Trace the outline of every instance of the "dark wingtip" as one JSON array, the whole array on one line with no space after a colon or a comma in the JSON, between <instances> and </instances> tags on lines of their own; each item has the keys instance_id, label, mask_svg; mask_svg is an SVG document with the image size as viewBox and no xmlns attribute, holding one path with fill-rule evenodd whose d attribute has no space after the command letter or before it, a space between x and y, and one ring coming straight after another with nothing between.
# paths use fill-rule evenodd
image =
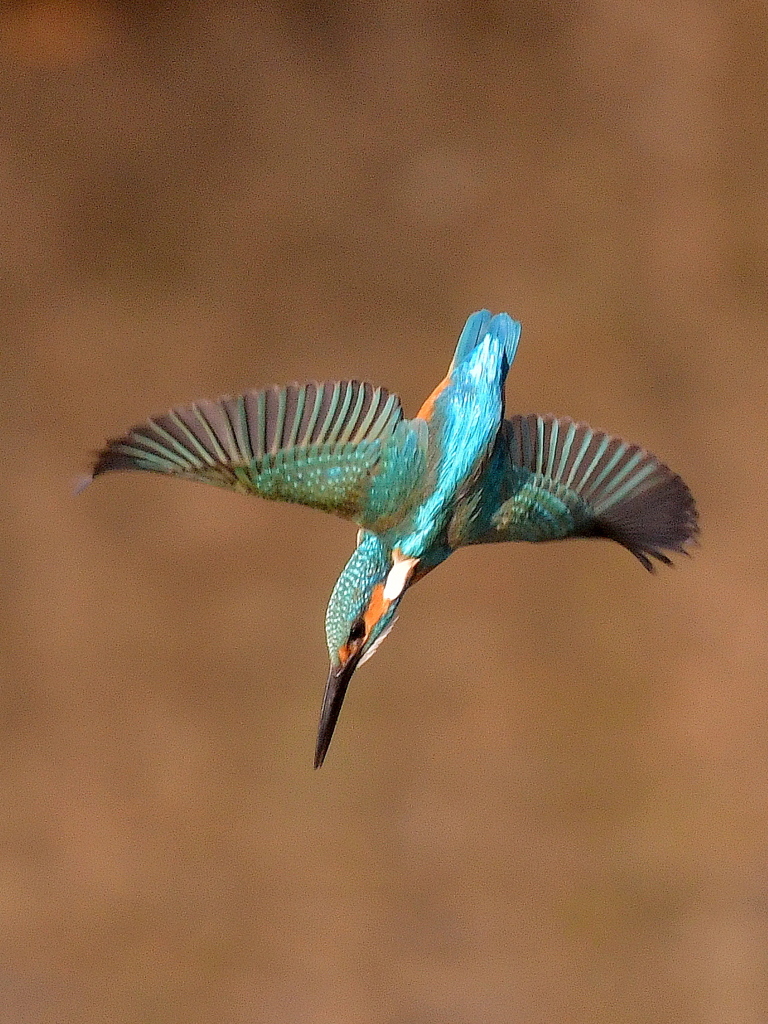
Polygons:
<instances>
[{"instance_id":1,"label":"dark wingtip","mask_svg":"<svg viewBox=\"0 0 768 1024\"><path fill-rule=\"evenodd\" d=\"M89 473L82 474L75 479L73 487L73 496L78 496L92 483L96 477L110 470L136 468L135 464L127 456L118 454L113 447L125 441L125 438L108 440L104 448L92 454L92 468Z\"/></svg>"},{"instance_id":2,"label":"dark wingtip","mask_svg":"<svg viewBox=\"0 0 768 1024\"><path fill-rule=\"evenodd\" d=\"M624 545L648 571L654 572L657 567L654 561L669 566L674 564L668 553L690 556L690 548L698 545L699 531L698 514L695 501L688 487L681 477L659 462L657 471L660 475L658 482L646 490L630 496L597 518L598 533Z\"/></svg>"},{"instance_id":3,"label":"dark wingtip","mask_svg":"<svg viewBox=\"0 0 768 1024\"><path fill-rule=\"evenodd\" d=\"M117 450L116 447L129 441L131 437L127 436L108 440L107 444L97 455L91 475L92 479L108 471L137 469L136 459Z\"/></svg>"},{"instance_id":4,"label":"dark wingtip","mask_svg":"<svg viewBox=\"0 0 768 1024\"><path fill-rule=\"evenodd\" d=\"M89 486L97 476L111 469L134 468L127 457L118 453L114 450L115 446L125 441L125 438L107 440L105 447L91 454L92 462L92 468L89 473L78 476L74 483L73 496L77 496Z\"/></svg>"}]
</instances>

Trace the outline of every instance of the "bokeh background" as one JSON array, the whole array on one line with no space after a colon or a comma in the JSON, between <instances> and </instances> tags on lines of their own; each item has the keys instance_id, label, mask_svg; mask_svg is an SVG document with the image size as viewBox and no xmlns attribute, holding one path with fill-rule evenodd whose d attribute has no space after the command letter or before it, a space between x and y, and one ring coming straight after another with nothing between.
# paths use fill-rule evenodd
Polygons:
<instances>
[{"instance_id":1,"label":"bokeh background","mask_svg":"<svg viewBox=\"0 0 768 1024\"><path fill-rule=\"evenodd\" d=\"M622 0L454 2L114 3L58 0L0 6L0 415L3 429L2 624L0 707L0 1021L4 1024L275 1024L764 1024L768 1019L768 558L765 535L768 296L768 14L762 1ZM568 414L651 447L688 480L702 509L702 547L652 578L620 548L601 542L480 548L460 553L409 595L394 635L355 680L324 770L310 770L326 665L322 618L329 591L354 542L354 527L319 514L153 477L114 475L73 500L70 486L104 438L174 403L289 380L362 377L397 390L411 413L442 376L467 313L485 305L523 320L523 342L508 385L508 409Z\"/></svg>"}]
</instances>

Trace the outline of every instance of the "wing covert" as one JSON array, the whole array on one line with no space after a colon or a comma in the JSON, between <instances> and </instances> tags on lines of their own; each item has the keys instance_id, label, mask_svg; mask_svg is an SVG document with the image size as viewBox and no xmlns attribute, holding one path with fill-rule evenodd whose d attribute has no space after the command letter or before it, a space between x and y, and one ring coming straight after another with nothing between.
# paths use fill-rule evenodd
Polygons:
<instances>
[{"instance_id":1,"label":"wing covert","mask_svg":"<svg viewBox=\"0 0 768 1024\"><path fill-rule=\"evenodd\" d=\"M375 480L382 471L396 469L395 493L401 495L414 487L421 468L419 457L408 459L409 466L398 465L400 448L418 453L422 446L414 443L414 430L404 419L398 396L364 382L338 381L251 390L239 396L199 402L152 417L123 436L109 441L97 458L91 476L124 469L154 472L208 483L272 499L298 503L340 515L372 529L382 517L393 515L385 481Z\"/></svg>"}]
</instances>

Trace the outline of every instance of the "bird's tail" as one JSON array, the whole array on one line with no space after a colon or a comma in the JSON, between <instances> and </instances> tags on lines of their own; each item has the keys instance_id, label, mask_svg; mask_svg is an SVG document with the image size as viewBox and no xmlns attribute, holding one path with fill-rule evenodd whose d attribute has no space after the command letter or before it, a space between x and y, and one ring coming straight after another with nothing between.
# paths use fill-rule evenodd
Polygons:
<instances>
[{"instance_id":1,"label":"bird's tail","mask_svg":"<svg viewBox=\"0 0 768 1024\"><path fill-rule=\"evenodd\" d=\"M497 336L503 344L507 360L507 368L511 365L515 357L521 331L521 325L504 312L493 316L489 310L481 310L474 313L468 318L459 338L449 372L466 359L470 354L485 338L489 333Z\"/></svg>"}]
</instances>

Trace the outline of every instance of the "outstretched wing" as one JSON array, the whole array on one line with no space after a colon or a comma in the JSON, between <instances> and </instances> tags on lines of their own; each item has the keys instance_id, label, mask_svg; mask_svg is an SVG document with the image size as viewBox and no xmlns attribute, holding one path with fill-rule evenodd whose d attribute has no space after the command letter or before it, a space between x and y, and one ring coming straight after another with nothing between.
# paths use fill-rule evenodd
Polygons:
<instances>
[{"instance_id":1,"label":"outstretched wing","mask_svg":"<svg viewBox=\"0 0 768 1024\"><path fill-rule=\"evenodd\" d=\"M248 391L240 396L200 402L155 416L116 439L110 440L95 461L92 478L112 470L142 470L210 483L244 493L301 504L334 513L372 529L397 512L397 507L414 488L423 467L423 436L419 428L404 420L398 396L364 382L350 381L305 384Z\"/></svg>"},{"instance_id":2,"label":"outstretched wing","mask_svg":"<svg viewBox=\"0 0 768 1024\"><path fill-rule=\"evenodd\" d=\"M464 544L514 540L541 541L580 536L600 536L612 539L629 549L647 569L653 570L652 558L669 565L671 560L665 552L683 552L698 533L697 514L694 500L684 481L648 451L566 418L517 415L504 422L474 506L469 506Z\"/></svg>"}]
</instances>

